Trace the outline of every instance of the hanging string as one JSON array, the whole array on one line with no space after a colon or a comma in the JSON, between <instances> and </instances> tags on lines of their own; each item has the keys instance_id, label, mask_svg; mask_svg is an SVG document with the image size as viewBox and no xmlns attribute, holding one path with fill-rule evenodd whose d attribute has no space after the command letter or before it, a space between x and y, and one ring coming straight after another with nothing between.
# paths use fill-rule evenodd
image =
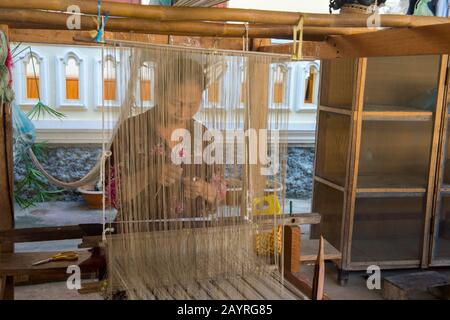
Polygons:
<instances>
[{"instance_id":1,"label":"hanging string","mask_svg":"<svg viewBox=\"0 0 450 320\"><path fill-rule=\"evenodd\" d=\"M114 172L117 200L116 234L110 234L106 230L109 283L110 291L125 290L129 299L199 298L246 299L269 297L285 297L279 295L283 274L279 269L283 265L277 257L280 253L279 225L275 210L261 211L249 195L266 196L268 178L261 175L260 164L206 163L203 154L201 163L174 165L170 157L174 152L182 158L188 157L195 142L193 125L200 125L199 132L205 134L220 133L225 134L227 130L269 130L287 128L287 115L268 108L270 86L269 73L271 65L288 61L290 57L245 51L248 47L248 32L245 33L243 51L232 51L142 44L116 41L117 46L104 47L105 55L121 62L116 69L120 76L115 86L122 98L119 108L104 108L104 135L112 137L112 154L107 161L110 167L102 171L102 181L112 182L107 172ZM171 133L180 126L191 132L191 147L171 146ZM246 159L252 153L249 141L244 139L242 154ZM281 170L272 179L283 182L284 161ZM251 288L254 283L268 289L262 294ZM241 68L246 69L247 76L238 81ZM280 202L284 204L284 192L276 191ZM144 81L151 81L151 98L148 92ZM203 152L207 147L204 135L200 138ZM191 109L192 115L181 117L187 108ZM236 97L236 89L243 90L240 99ZM151 107L144 103L143 99L152 99ZM154 65L154 68L142 68L144 63ZM196 186L200 186L195 196L191 198ZM220 141L219 135L209 141ZM236 181L236 188L232 188L231 181ZM232 153L239 154L237 145Z\"/></svg>"},{"instance_id":2,"label":"hanging string","mask_svg":"<svg viewBox=\"0 0 450 320\"><path fill-rule=\"evenodd\" d=\"M246 23L244 23L245 33L243 36L243 51L249 51L249 25L246 21Z\"/></svg>"},{"instance_id":3,"label":"hanging string","mask_svg":"<svg viewBox=\"0 0 450 320\"><path fill-rule=\"evenodd\" d=\"M109 16L109 14L107 11L104 16L101 13L101 0L98 0L97 5L97 10L98 10L97 14L97 18L96 22L97 26L96 34L93 40L98 43L101 43L104 39L105 26Z\"/></svg>"},{"instance_id":4,"label":"hanging string","mask_svg":"<svg viewBox=\"0 0 450 320\"><path fill-rule=\"evenodd\" d=\"M302 59L303 49L302 51L303 41L303 34L304 20L304 16L300 14L300 18L298 24L293 29L293 53L292 60L297 61Z\"/></svg>"}]
</instances>

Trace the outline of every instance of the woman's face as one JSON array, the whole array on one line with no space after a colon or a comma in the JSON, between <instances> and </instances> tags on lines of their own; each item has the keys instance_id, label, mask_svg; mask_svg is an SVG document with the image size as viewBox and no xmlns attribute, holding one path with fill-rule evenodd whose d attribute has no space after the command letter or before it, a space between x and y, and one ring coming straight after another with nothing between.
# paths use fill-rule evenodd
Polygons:
<instances>
[{"instance_id":1,"label":"woman's face","mask_svg":"<svg viewBox=\"0 0 450 320\"><path fill-rule=\"evenodd\" d=\"M173 91L168 99L167 110L167 115L169 119L176 122L187 121L193 118L193 117L199 110L202 97L202 91L201 86L195 83L187 83L180 85Z\"/></svg>"}]
</instances>

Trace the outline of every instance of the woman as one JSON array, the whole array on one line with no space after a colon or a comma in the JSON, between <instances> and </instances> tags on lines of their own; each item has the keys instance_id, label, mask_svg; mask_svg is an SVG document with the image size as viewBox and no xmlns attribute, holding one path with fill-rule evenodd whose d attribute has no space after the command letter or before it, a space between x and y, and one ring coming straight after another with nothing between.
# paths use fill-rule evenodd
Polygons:
<instances>
[{"instance_id":1,"label":"woman","mask_svg":"<svg viewBox=\"0 0 450 320\"><path fill-rule=\"evenodd\" d=\"M225 199L226 185L220 165L196 164L173 164L172 155L176 151L178 158L193 156L193 150L176 148L186 137L173 134L181 129L187 131L194 138L194 127L200 125L203 131L207 129L192 118L199 110L205 85L205 75L203 67L196 61L180 56L176 58L164 58L157 69L155 92L160 94L156 98L156 106L136 116L131 117L121 123L113 141L109 183L110 198L118 209L117 221L125 222L130 228L134 228L132 221L154 221L148 224L149 229L160 228L155 221L161 222L170 219L198 217L213 213L218 204ZM195 146L191 140L190 146Z\"/></svg>"}]
</instances>

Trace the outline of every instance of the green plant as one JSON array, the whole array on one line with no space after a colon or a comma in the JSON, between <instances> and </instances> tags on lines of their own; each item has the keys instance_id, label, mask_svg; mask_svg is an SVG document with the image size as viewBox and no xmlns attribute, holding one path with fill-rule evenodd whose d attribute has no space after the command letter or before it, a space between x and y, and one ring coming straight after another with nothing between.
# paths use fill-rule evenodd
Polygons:
<instances>
[{"instance_id":1,"label":"green plant","mask_svg":"<svg viewBox=\"0 0 450 320\"><path fill-rule=\"evenodd\" d=\"M25 176L16 183L14 195L15 200L21 208L26 208L34 206L38 203L55 199L57 195L65 191L61 189L53 190L44 175L40 171L36 169L28 153L29 152L23 152L21 159L25 168ZM36 79L36 85L38 89L38 101L34 107L27 113L27 117L31 119L38 119L46 114L59 119L62 119L65 115L51 107L46 105L41 101L39 91L39 84ZM43 161L46 155L47 143L45 142L35 142L31 147L31 148L39 161ZM35 79L37 78L33 59L31 60ZM30 53L31 55L31 47L29 47ZM24 194L29 194L28 196L24 196Z\"/></svg>"},{"instance_id":2,"label":"green plant","mask_svg":"<svg viewBox=\"0 0 450 320\"><path fill-rule=\"evenodd\" d=\"M28 153L23 153L21 161L23 161L25 169L25 174L23 178L16 183L14 195L15 200L21 208L26 208L35 206L38 202L44 202L55 199L58 195L64 191L63 189L50 190L50 186L47 180L40 171L35 168L30 157L29 157ZM45 157L45 150L47 147L47 142L38 142L33 145L32 149L39 161L42 161ZM24 194L29 194L28 196L24 196Z\"/></svg>"}]
</instances>

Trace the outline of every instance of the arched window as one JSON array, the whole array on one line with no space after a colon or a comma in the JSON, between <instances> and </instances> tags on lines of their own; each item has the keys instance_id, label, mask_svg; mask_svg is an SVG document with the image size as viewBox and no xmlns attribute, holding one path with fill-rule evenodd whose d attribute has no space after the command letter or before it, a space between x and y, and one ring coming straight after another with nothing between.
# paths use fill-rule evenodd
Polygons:
<instances>
[{"instance_id":1,"label":"arched window","mask_svg":"<svg viewBox=\"0 0 450 320\"><path fill-rule=\"evenodd\" d=\"M287 72L288 70L286 66L282 64L278 64L273 70L273 76L272 103L275 104L284 104L286 101L287 77Z\"/></svg>"},{"instance_id":2,"label":"arched window","mask_svg":"<svg viewBox=\"0 0 450 320\"><path fill-rule=\"evenodd\" d=\"M88 86L86 82L86 68L84 60L79 55L72 51L67 53L63 56L58 58L56 68L57 72L56 81L56 87L57 91L56 98L56 102L59 107L66 108L87 108L87 101L86 92Z\"/></svg>"},{"instance_id":3,"label":"arched window","mask_svg":"<svg viewBox=\"0 0 450 320\"><path fill-rule=\"evenodd\" d=\"M25 62L25 75L26 79L25 83L26 87L26 99L32 100L39 99L40 95L40 66L40 62L38 58L34 54L30 54Z\"/></svg>"},{"instance_id":4,"label":"arched window","mask_svg":"<svg viewBox=\"0 0 450 320\"><path fill-rule=\"evenodd\" d=\"M146 104L150 103L152 101L153 97L153 91L152 87L154 76L154 67L152 63L148 62L144 62L141 67L140 70L140 83L139 87L140 93L140 99L141 103Z\"/></svg>"},{"instance_id":5,"label":"arched window","mask_svg":"<svg viewBox=\"0 0 450 320\"><path fill-rule=\"evenodd\" d=\"M306 105L306 103L312 104L314 99L315 91L315 86L316 72L315 68L316 67L310 66L308 75L307 76L305 80L305 97L304 101Z\"/></svg>"},{"instance_id":6,"label":"arched window","mask_svg":"<svg viewBox=\"0 0 450 320\"><path fill-rule=\"evenodd\" d=\"M67 60L65 68L66 97L64 97L68 100L80 100L80 66L78 61L71 55Z\"/></svg>"},{"instance_id":7,"label":"arched window","mask_svg":"<svg viewBox=\"0 0 450 320\"><path fill-rule=\"evenodd\" d=\"M116 63L111 57L107 57L104 64L103 77L103 90L104 100L111 101L117 101L117 82Z\"/></svg>"}]
</instances>

